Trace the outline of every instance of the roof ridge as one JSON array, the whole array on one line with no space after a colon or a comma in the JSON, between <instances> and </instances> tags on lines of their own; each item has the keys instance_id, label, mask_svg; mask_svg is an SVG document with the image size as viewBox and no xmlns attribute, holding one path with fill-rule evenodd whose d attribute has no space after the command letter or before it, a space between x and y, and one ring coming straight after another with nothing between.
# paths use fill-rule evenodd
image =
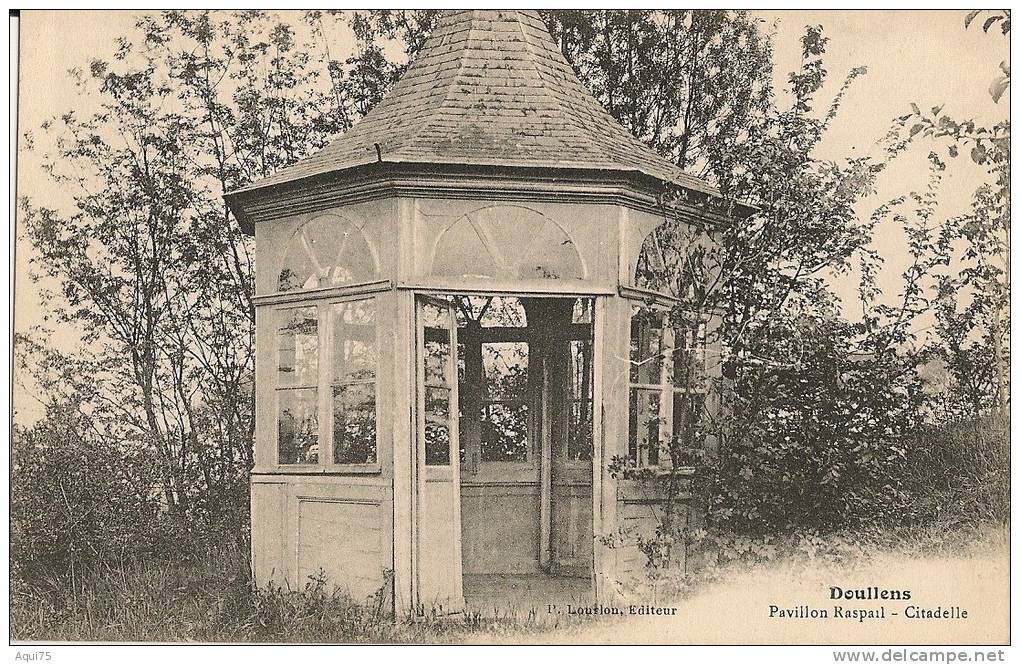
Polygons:
<instances>
[{"instance_id":1,"label":"roof ridge","mask_svg":"<svg viewBox=\"0 0 1020 665\"><path fill-rule=\"evenodd\" d=\"M563 102L568 100L563 99L556 82L547 79L536 59L537 55L535 48L520 19L519 12L515 22L522 36L527 49L531 57L533 66L539 79L556 92L557 112L569 124L584 137L592 148L598 147L598 151L603 159L614 161L613 156L607 154L602 146L598 146L597 142L593 141L588 128L569 112L563 108ZM571 76L574 72L567 63ZM556 53L563 56L557 47Z\"/></svg>"},{"instance_id":2,"label":"roof ridge","mask_svg":"<svg viewBox=\"0 0 1020 665\"><path fill-rule=\"evenodd\" d=\"M445 87L442 97L434 107L441 112L450 96L451 92L458 83L465 66L465 59L460 57L457 70L450 79L449 83ZM427 130L434 125L439 116L438 114L428 117L424 123L419 123L415 130L407 137L406 142L412 143ZM475 19L477 10L459 10L470 12L471 18L469 24L466 42L470 45L472 36L475 31ZM424 44L421 50L424 51ZM393 153L398 153L399 149Z\"/></svg>"}]
</instances>

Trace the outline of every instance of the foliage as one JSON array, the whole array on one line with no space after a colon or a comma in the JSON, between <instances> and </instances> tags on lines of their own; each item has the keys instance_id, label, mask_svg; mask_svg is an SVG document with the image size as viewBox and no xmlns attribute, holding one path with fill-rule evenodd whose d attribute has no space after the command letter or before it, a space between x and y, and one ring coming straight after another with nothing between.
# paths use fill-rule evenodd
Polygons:
<instances>
[{"instance_id":1,"label":"foliage","mask_svg":"<svg viewBox=\"0 0 1020 665\"><path fill-rule=\"evenodd\" d=\"M684 503L705 507L704 522L714 530L759 539L771 534L910 523L935 519L944 507L962 520L1001 517L1003 459L995 455L990 470L964 481L979 499L952 507L920 478L960 473L960 457L923 455L917 443L935 430L956 431L955 419L977 419L1003 403L1008 322L1002 257L1008 222L1008 123L986 130L945 118L906 129L910 115L896 120L879 159L864 157L835 162L819 160L813 155L854 79L866 72L853 69L823 113L814 111L827 77L823 59L827 40L819 27L809 27L802 40L803 67L789 76L792 105L784 110L773 103L752 121L738 146L714 154L712 143L705 150L725 192L758 205L755 215L727 229L694 229L667 220L656 232L656 258L639 265L645 282L683 299L674 317L712 318L724 311L714 342L722 352L723 377L714 388L731 398L722 413L706 409L699 415L720 442L718 456L690 457L691 436L674 437L669 443L674 458L692 463L676 466L665 482L665 509L655 538L641 542L651 561L671 559L667 553L692 539L691 527L681 518ZM856 209L882 171L919 136L952 137L951 157L966 143L975 162L988 165L998 184L979 189L972 215L942 221L938 213L945 162L934 152L929 155L930 179L926 189L896 197L862 220ZM909 259L897 300L882 292L877 279L884 257L870 244L879 225L892 223L906 232ZM858 269L861 319L848 319L830 285ZM924 377L935 359L946 366L953 382L941 391ZM618 459L613 470L623 477L640 478L649 474ZM946 449L965 447L972 437L939 437ZM920 339L916 331L934 317L937 338ZM694 490L693 499L677 502L677 486ZM677 482L691 471L691 466L698 483ZM990 440L1004 431L984 430Z\"/></svg>"},{"instance_id":2,"label":"foliage","mask_svg":"<svg viewBox=\"0 0 1020 665\"><path fill-rule=\"evenodd\" d=\"M80 584L80 575L102 563L112 564L135 555L149 552L166 539L158 497L152 491L157 483L156 466L143 450L130 452L106 445L104 438L88 434L89 422L71 405L62 405L52 410L49 418L28 429L15 427L12 438L11 560L13 576L57 587L64 581L53 577L53 571L70 571L70 586Z\"/></svg>"},{"instance_id":3,"label":"foliage","mask_svg":"<svg viewBox=\"0 0 1020 665\"><path fill-rule=\"evenodd\" d=\"M22 365L41 386L45 403L58 404L68 385L79 392L78 404L114 455L143 455L157 472L160 512L182 530L247 513L247 473L252 464L253 319L252 248L220 197L224 191L271 172L324 145L378 98L366 84L365 63L375 62L366 50L342 63L328 57L329 29L343 18L311 12L296 26L263 12L222 13L169 11L139 19L133 36L119 39L115 57L72 72L82 97L92 100L93 113L69 111L48 122L26 142L42 153L51 180L75 198L68 210L49 209L23 198L20 221L36 252L33 263L38 274L59 283L60 294L50 299L59 323L82 331L82 350L75 356L61 356L39 346L46 330L20 340L17 349Z\"/></svg>"},{"instance_id":4,"label":"foliage","mask_svg":"<svg viewBox=\"0 0 1020 665\"><path fill-rule=\"evenodd\" d=\"M43 589L14 580L11 603L12 638L16 640L77 641L356 643L413 643L462 642L466 639L518 639L547 630L582 625L585 619L545 613L529 607L510 608L498 614L472 614L457 622L444 619L384 620L378 594L370 599L354 598L336 588L321 574L310 576L300 588L253 587L246 550L227 548L211 550L207 555L192 559L155 559L125 562L116 568L102 569L84 576L77 585Z\"/></svg>"},{"instance_id":5,"label":"foliage","mask_svg":"<svg viewBox=\"0 0 1020 665\"><path fill-rule=\"evenodd\" d=\"M934 289L938 296L932 302L935 318L934 337L926 351L932 361L945 369L949 380L943 385L934 387L931 407L938 422L973 421L993 410L1004 411L1008 402L1009 330L1010 326L1008 261L1010 216L1010 122L1008 118L990 127L981 126L973 120L957 120L942 112L942 106L933 107L927 115L914 104L911 112L897 119L895 130L907 134L910 140L930 139L953 160L969 148L969 156L974 163L987 169L990 180L973 193L971 211L949 221L947 231L952 267L939 274ZM997 103L1009 85L1009 65L1000 63L1004 76L993 82L990 94ZM1003 35L1010 33L1008 10L1001 25ZM985 20L984 31L988 32L990 25L1004 16L994 15ZM972 11L965 20L968 26L976 14Z\"/></svg>"},{"instance_id":6,"label":"foliage","mask_svg":"<svg viewBox=\"0 0 1020 665\"><path fill-rule=\"evenodd\" d=\"M683 300L672 316L713 318L712 336L724 372L713 389L728 396L723 410L684 415L690 430L668 442L676 465L667 478L667 517L658 537L671 549L691 536L679 513L689 490L703 501L709 526L737 534L728 547L741 552L773 531L820 531L944 515L951 502L925 495L924 477L936 478L954 493L978 487L973 514L1001 517L1002 455L992 430L958 435L1007 403L1008 277L1003 262L1009 216L1009 122L986 128L915 108L897 120L880 156L827 160L816 152L861 68L853 69L824 104L826 36L820 26L808 26L801 41L802 65L788 76L789 104L773 91L771 42L747 13L722 11L542 11L560 48L613 116L664 156L716 183L727 196L756 205L753 215L725 227L694 228L665 216L655 235L659 261L645 261L643 278ZM253 296L251 247L221 199L222 192L266 175L328 144L380 99L436 24L435 10L306 11L297 22L264 12L166 12L140 19L134 36L120 39L115 59L76 71L80 94L93 100L96 112L67 111L27 138L44 154L49 175L75 199L66 211L22 200L20 221L38 253L35 269L59 283L58 322L81 330L83 346L76 356L61 355L39 344L44 332L17 340L17 358L38 380L49 410L42 423L16 433L12 532L19 571L34 580L152 550L161 534L182 534L194 550L209 546L204 535L247 515L247 474L252 461ZM932 152L927 190L902 194L862 220L856 209L890 161L925 137L941 141L952 159L966 151L994 180L976 193L971 214L945 222L936 215L945 158ZM880 255L870 246L877 227L891 222L906 229L911 259L895 306L879 296ZM849 321L831 286L859 268L862 320ZM960 447L978 442L988 453L986 467L964 475L969 485L951 483ZM921 371L936 361L946 368L949 384L933 394ZM267 603L279 627L304 610L281 598ZM356 51L347 58L330 50L334 33L348 29L355 35ZM694 445L696 428L710 431L719 443L713 455ZM935 316L934 338L922 342L914 330L924 316ZM1009 12L985 17L982 28L1009 31ZM1009 67L1002 65L989 93L1000 98L1008 87ZM120 508L99 520L100 500ZM614 472L641 474L617 459ZM64 503L41 500L70 492ZM940 445L924 453L929 436Z\"/></svg>"},{"instance_id":7,"label":"foliage","mask_svg":"<svg viewBox=\"0 0 1020 665\"><path fill-rule=\"evenodd\" d=\"M976 18L985 13L990 14L982 21L982 28L983 32L988 33L990 29L998 23L1003 35L1007 35L1010 31L1011 25L1011 10L1002 10L1001 14L995 12L995 10L973 10L968 12L964 20L964 26L968 27Z\"/></svg>"},{"instance_id":8,"label":"foliage","mask_svg":"<svg viewBox=\"0 0 1020 665\"><path fill-rule=\"evenodd\" d=\"M144 435L121 421L121 405L101 398L108 379L96 365L72 360L54 352L35 349L26 361L48 371L60 388L46 387L54 397L44 418L29 427L15 425L12 434L11 577L50 589L79 586L94 571L119 567L134 559L173 553L182 560L215 544L248 542L247 483L221 487L214 498L194 502L189 508L187 521L169 509L163 491L161 461Z\"/></svg>"},{"instance_id":9,"label":"foliage","mask_svg":"<svg viewBox=\"0 0 1020 665\"><path fill-rule=\"evenodd\" d=\"M695 461L710 524L753 535L792 529L833 528L892 516L899 502L894 470L903 453L896 440L911 426L916 390L902 346L907 336L905 320L897 326L846 323L831 287L831 277L846 274L856 257L865 256L879 218L860 220L854 206L872 191L875 179L903 147L891 143L880 158L852 158L841 164L817 159L814 154L853 80L865 72L855 68L820 114L814 109L827 77L822 58L827 40L819 27L809 27L802 38L803 67L789 76L792 103L786 109L773 102L747 125L739 145L711 144L707 149L708 161L718 167L724 191L758 205L756 214L727 228L701 230L702 240L692 243L682 223L666 221L657 231L658 260L644 264L646 281L663 286L682 299L673 317L721 318L709 345L720 350L724 377L712 388L729 393L730 401L723 412L702 409L703 426L721 440L717 456ZM689 458L690 436L679 436L669 442L673 459ZM664 533L659 538L678 540L681 535ZM668 517L660 531L669 532Z\"/></svg>"},{"instance_id":10,"label":"foliage","mask_svg":"<svg viewBox=\"0 0 1020 665\"><path fill-rule=\"evenodd\" d=\"M690 172L719 175L708 156L725 144L734 146L747 139L745 129L769 109L772 93L772 44L749 13L718 10L669 10L649 11L627 10L555 10L541 12L555 40L582 80L618 121L664 156Z\"/></svg>"}]
</instances>

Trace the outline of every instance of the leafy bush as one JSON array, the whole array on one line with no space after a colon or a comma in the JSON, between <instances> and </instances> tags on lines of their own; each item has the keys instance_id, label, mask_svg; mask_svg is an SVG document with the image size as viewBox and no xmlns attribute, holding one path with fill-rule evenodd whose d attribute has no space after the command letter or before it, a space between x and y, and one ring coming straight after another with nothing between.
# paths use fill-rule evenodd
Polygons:
<instances>
[{"instance_id":1,"label":"leafy bush","mask_svg":"<svg viewBox=\"0 0 1020 665\"><path fill-rule=\"evenodd\" d=\"M14 427L12 438L11 536L11 576L41 588L58 589L66 585L77 586L81 578L98 569L120 568L133 560L171 557L179 559L198 556L225 541L244 550L248 532L248 493L225 487L216 506L194 503L187 512L169 510L160 489L160 465L149 448L140 442L112 440L96 433L89 418L71 401L51 406L46 417L29 428Z\"/></svg>"},{"instance_id":2,"label":"leafy bush","mask_svg":"<svg viewBox=\"0 0 1020 665\"><path fill-rule=\"evenodd\" d=\"M838 544L849 552L877 538L876 533L894 533L906 528L939 528L950 531L1006 521L1009 511L1009 416L997 410L979 419L941 425L924 419L926 398L912 358L895 352L857 356L849 352L846 327L832 321L807 328L797 366L756 368L751 361L742 366L718 455L706 455L681 438L670 440L670 456L684 468L660 480L618 458L610 469L620 477L663 483L664 497L662 518L655 534L639 540L654 579L682 580L697 567L741 560L768 560L780 541L797 540L806 554ZM684 519L691 506L698 519Z\"/></svg>"},{"instance_id":3,"label":"leafy bush","mask_svg":"<svg viewBox=\"0 0 1020 665\"><path fill-rule=\"evenodd\" d=\"M12 439L11 562L17 577L57 584L56 578L71 575L155 548L161 538L159 501L152 491L152 464L142 455L130 458L105 441L93 441L81 434L88 426L86 418L69 410L46 419L29 429L15 428Z\"/></svg>"}]
</instances>

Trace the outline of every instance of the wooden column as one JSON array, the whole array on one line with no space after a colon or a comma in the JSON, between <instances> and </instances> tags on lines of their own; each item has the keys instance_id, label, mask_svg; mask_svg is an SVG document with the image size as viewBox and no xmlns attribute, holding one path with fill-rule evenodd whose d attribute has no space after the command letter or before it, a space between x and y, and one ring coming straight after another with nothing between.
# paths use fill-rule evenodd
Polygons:
<instances>
[{"instance_id":1,"label":"wooden column","mask_svg":"<svg viewBox=\"0 0 1020 665\"><path fill-rule=\"evenodd\" d=\"M543 570L549 571L551 563L552 487L552 429L551 396L550 365L549 358L544 355L540 358L541 378L541 419L542 423L540 439L541 443L540 472L540 540L539 563ZM543 350L548 347L543 343Z\"/></svg>"},{"instance_id":2,"label":"wooden column","mask_svg":"<svg viewBox=\"0 0 1020 665\"><path fill-rule=\"evenodd\" d=\"M606 326L606 297L595 298L593 307L592 364L592 487L593 518L592 541L593 555L592 586L596 601L603 602L606 595L601 588L607 566L607 558L606 548L602 537L605 532L605 512L603 488L607 481L605 469L604 452L605 447L603 415L604 380L604 342Z\"/></svg>"},{"instance_id":3,"label":"wooden column","mask_svg":"<svg viewBox=\"0 0 1020 665\"><path fill-rule=\"evenodd\" d=\"M629 345L630 305L627 300L617 297L607 297L604 308L604 330L597 322L595 368L600 374L596 388L600 388L602 423L600 471L600 532L595 539L607 538L615 542L619 526L617 510L617 480L607 471L614 457L627 455ZM596 592L601 602L612 602L617 592L615 583L618 578L618 551L612 547L603 546L595 551L600 560L596 565L601 574Z\"/></svg>"},{"instance_id":4,"label":"wooden column","mask_svg":"<svg viewBox=\"0 0 1020 665\"><path fill-rule=\"evenodd\" d=\"M463 328L459 330L460 340L464 349L464 388L459 399L465 416L461 424L462 442L465 452L465 463L462 468L462 474L470 476L478 473L481 453L481 426L480 415L482 400L486 390L486 385L482 360L482 341L479 321L468 320Z\"/></svg>"},{"instance_id":5,"label":"wooden column","mask_svg":"<svg viewBox=\"0 0 1020 665\"><path fill-rule=\"evenodd\" d=\"M394 609L396 616L407 615L413 610L412 589L412 508L414 475L413 444L416 434L412 418L413 410L412 405L415 376L415 342L414 295L406 291L395 291L393 299L393 362L390 386L393 408L392 412L393 544L393 571ZM398 199L398 219L396 270L398 280L413 274L416 245L414 241L416 214L415 201L408 199ZM388 382L380 381L382 387Z\"/></svg>"},{"instance_id":6,"label":"wooden column","mask_svg":"<svg viewBox=\"0 0 1020 665\"><path fill-rule=\"evenodd\" d=\"M394 576L394 609L398 616L407 614L413 609L412 590L412 552L413 512L412 508L415 459L413 459L415 430L412 420L412 399L414 380L414 307L413 294L399 291L396 298L396 313L393 384L394 410L393 433L393 528Z\"/></svg>"}]
</instances>

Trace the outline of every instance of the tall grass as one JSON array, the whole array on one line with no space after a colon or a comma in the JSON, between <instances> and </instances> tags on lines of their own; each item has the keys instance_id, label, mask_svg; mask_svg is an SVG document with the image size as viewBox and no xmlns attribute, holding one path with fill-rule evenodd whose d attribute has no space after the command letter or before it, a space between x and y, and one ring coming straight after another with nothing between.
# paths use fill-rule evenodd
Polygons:
<instances>
[{"instance_id":1,"label":"tall grass","mask_svg":"<svg viewBox=\"0 0 1020 665\"><path fill-rule=\"evenodd\" d=\"M12 579L11 638L15 641L346 643L404 643L517 642L542 641L554 629L561 636L583 631L588 624L602 619L548 614L526 608L506 608L498 616L470 614L457 620L395 620L375 603L358 603L341 593L331 592L323 579L311 579L301 590L253 589L244 553L228 549L193 560L136 563L97 571L75 583L43 589ZM1009 535L1006 526L986 524L949 530L928 525L901 530L884 529L867 534L831 534L825 537L805 536L778 545L773 556L729 561L726 565L701 566L697 572L675 580L664 574L650 577L648 587L636 593L645 600L674 603L704 587L725 582L737 576L786 564L806 570L814 566L831 566L842 569L873 563L879 553L908 563L934 555L958 559L1007 551Z\"/></svg>"},{"instance_id":2,"label":"tall grass","mask_svg":"<svg viewBox=\"0 0 1020 665\"><path fill-rule=\"evenodd\" d=\"M905 475L913 501L911 507L914 520L947 528L985 523L1004 523L1008 521L1010 508L1010 434L1008 413L992 413L976 419L920 428L907 452Z\"/></svg>"},{"instance_id":3,"label":"tall grass","mask_svg":"<svg viewBox=\"0 0 1020 665\"><path fill-rule=\"evenodd\" d=\"M151 561L98 570L72 584L36 586L12 580L11 636L14 641L195 642L346 643L429 643L462 641L468 637L484 640L571 626L585 619L510 608L495 617L471 614L456 621L439 619L411 620L395 619L377 602L359 603L330 587L324 578L310 579L302 589L253 588L244 552L218 551L194 560Z\"/></svg>"}]
</instances>

